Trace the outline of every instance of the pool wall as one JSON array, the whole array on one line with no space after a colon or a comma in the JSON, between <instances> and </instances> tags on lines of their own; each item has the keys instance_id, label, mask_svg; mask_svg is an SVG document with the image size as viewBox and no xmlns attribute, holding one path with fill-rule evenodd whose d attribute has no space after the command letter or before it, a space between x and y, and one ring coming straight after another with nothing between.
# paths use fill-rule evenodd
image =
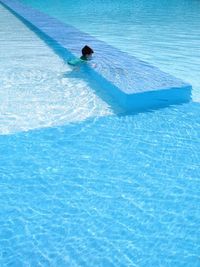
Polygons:
<instances>
[{"instance_id":1,"label":"pool wall","mask_svg":"<svg viewBox=\"0 0 200 267\"><path fill-rule=\"evenodd\" d=\"M65 24L52 17L31 8L23 5L17 1L1 0L0 2L5 6L12 11L26 23L33 25L36 30L44 34L56 42L62 47L66 49L72 58L80 56L81 48L86 44L91 45L95 52L95 56L91 63L84 65L84 67L91 77L99 81L104 89L115 98L118 104L122 106L125 110L138 111L142 111L164 107L174 104L189 102L191 98L191 85L184 82L166 73L151 65L113 47L104 42L97 39L86 33L82 32L70 25Z\"/></svg>"}]
</instances>

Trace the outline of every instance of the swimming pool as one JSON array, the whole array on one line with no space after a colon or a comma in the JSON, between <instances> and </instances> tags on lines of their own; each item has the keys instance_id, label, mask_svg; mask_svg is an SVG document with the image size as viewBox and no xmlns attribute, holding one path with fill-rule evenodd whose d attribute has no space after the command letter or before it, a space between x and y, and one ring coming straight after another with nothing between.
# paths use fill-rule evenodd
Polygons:
<instances>
[{"instance_id":1,"label":"swimming pool","mask_svg":"<svg viewBox=\"0 0 200 267\"><path fill-rule=\"evenodd\" d=\"M7 266L200 266L200 247L199 240L200 217L199 196L200 125L199 82L198 70L199 66L198 12L200 8L198 1L177 1L160 2L128 1L124 4L119 1L93 1L93 9L90 1L79 1L74 6L68 1L59 1L56 10L53 1L28 3L62 20L66 20L75 26L143 59L145 59L166 71L193 84L193 101L187 104L167 108L146 113L128 114L121 112L112 100L101 96L101 86L78 74L73 77L65 76L69 68L50 46L37 36L1 6L1 43L5 53L1 55L0 67L3 79L1 81L1 128L0 145L1 173L0 218L0 266ZM115 27L120 22L120 27Z\"/></svg>"}]
</instances>

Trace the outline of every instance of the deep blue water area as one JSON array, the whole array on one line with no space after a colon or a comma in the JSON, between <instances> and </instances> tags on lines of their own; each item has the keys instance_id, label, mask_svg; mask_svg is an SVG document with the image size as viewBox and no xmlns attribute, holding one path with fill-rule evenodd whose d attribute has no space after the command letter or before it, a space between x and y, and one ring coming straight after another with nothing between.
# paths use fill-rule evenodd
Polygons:
<instances>
[{"instance_id":1,"label":"deep blue water area","mask_svg":"<svg viewBox=\"0 0 200 267\"><path fill-rule=\"evenodd\" d=\"M199 266L199 259L200 247L199 241L200 215L199 196L200 180L199 160L200 156L200 138L199 123L200 104L191 103L177 107L165 108L161 116L160 111L122 116L109 116L60 127L48 128L4 136L0 136L0 149L1 173L0 190L1 236L0 240L1 254L0 266L158 266Z\"/></svg>"}]
</instances>

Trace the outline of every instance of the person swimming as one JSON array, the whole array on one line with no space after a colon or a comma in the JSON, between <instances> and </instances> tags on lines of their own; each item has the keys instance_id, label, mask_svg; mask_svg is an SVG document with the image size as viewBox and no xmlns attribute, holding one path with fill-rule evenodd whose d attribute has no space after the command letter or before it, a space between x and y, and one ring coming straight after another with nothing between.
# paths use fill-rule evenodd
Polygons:
<instances>
[{"instance_id":1,"label":"person swimming","mask_svg":"<svg viewBox=\"0 0 200 267\"><path fill-rule=\"evenodd\" d=\"M82 56L79 58L73 59L68 61L68 64L74 66L80 65L81 64L89 60L91 60L92 56L93 52L94 53L93 49L86 45L82 48L81 53L82 51Z\"/></svg>"}]
</instances>

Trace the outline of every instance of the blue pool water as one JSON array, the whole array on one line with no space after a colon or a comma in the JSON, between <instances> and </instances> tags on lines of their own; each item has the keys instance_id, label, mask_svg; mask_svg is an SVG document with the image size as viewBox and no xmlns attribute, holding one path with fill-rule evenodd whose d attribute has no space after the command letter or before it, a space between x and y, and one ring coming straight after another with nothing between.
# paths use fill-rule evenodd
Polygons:
<instances>
[{"instance_id":1,"label":"blue pool water","mask_svg":"<svg viewBox=\"0 0 200 267\"><path fill-rule=\"evenodd\" d=\"M108 96L102 96L101 86L90 80L80 73L70 74L70 69L54 49L7 11L4 7L0 6L0 44L1 48L0 61L1 81L0 134L0 266L24 267L29 266L84 266L88 267L127 266L200 266L200 207L199 203L200 175L200 111L199 48L200 38L198 33L200 26L199 13L200 5L198 1L134 1L128 1L124 4L117 1L78 1L73 5L68 1L56 1L56 9L54 1L27 1L29 4L96 36L169 72L193 84L193 102L145 113L127 114L120 110Z\"/></svg>"}]
</instances>

